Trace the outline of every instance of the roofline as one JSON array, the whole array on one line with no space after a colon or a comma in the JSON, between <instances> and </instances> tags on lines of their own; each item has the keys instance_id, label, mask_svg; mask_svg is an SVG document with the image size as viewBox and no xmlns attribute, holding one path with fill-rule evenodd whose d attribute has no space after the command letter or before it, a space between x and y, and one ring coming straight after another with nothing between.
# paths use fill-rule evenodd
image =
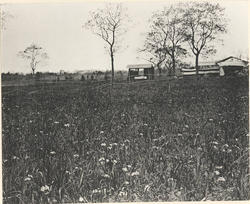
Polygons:
<instances>
[{"instance_id":1,"label":"roofline","mask_svg":"<svg viewBox=\"0 0 250 204\"><path fill-rule=\"evenodd\" d=\"M228 57L221 60L216 61L215 63L220 63L232 58L234 58L242 61L246 63L248 63L248 61L241 59L237 57L231 56Z\"/></svg>"},{"instance_id":2,"label":"roofline","mask_svg":"<svg viewBox=\"0 0 250 204\"><path fill-rule=\"evenodd\" d=\"M129 69L139 69L150 68L154 68L153 64L132 64L125 66ZM135 67L138 66L140 67Z\"/></svg>"}]
</instances>

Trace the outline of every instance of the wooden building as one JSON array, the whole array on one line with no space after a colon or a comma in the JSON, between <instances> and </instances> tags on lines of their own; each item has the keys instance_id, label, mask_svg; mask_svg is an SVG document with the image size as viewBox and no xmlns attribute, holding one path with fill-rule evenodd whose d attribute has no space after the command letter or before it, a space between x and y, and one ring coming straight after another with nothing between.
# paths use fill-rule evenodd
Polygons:
<instances>
[{"instance_id":1,"label":"wooden building","mask_svg":"<svg viewBox=\"0 0 250 204\"><path fill-rule=\"evenodd\" d=\"M152 64L137 64L133 65L129 65L127 66L128 70L128 81L143 80L153 80L154 78L154 68Z\"/></svg>"},{"instance_id":2,"label":"wooden building","mask_svg":"<svg viewBox=\"0 0 250 204\"><path fill-rule=\"evenodd\" d=\"M248 67L248 61L244 60L231 56L230 57L223 59L219 61L217 61L218 66L220 67L222 71L221 73L222 75L224 71L224 75L232 75L239 72L244 71L242 70Z\"/></svg>"},{"instance_id":3,"label":"wooden building","mask_svg":"<svg viewBox=\"0 0 250 204\"><path fill-rule=\"evenodd\" d=\"M224 59L212 62L203 62L199 63L199 75L215 75L219 76L230 75L235 74L241 71L248 66L248 61L243 60L232 56L231 56ZM187 76L194 75L196 74L196 70L195 67L190 67L192 68L182 68L181 71L183 76Z\"/></svg>"}]
</instances>

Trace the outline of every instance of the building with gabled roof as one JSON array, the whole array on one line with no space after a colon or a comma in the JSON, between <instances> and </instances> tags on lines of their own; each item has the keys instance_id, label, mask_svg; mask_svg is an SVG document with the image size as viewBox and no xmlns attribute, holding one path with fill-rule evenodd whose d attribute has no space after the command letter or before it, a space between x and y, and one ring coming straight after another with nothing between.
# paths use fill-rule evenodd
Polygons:
<instances>
[{"instance_id":1,"label":"building with gabled roof","mask_svg":"<svg viewBox=\"0 0 250 204\"><path fill-rule=\"evenodd\" d=\"M231 56L224 59L212 62L201 62L199 65L199 72L197 72L201 75L210 75L210 74L223 76L225 75L229 75L234 74L241 71L248 66L248 61L244 60L241 59L236 57ZM186 76L190 75L194 75L196 74L196 70L195 67L190 67L192 68L184 68L180 71L182 71L182 75Z\"/></svg>"}]
</instances>

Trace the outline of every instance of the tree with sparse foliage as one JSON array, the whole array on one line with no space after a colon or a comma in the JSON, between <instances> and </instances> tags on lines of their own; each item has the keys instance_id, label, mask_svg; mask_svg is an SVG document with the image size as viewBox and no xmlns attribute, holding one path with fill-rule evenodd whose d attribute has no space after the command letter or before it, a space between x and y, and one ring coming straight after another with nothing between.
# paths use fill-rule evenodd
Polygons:
<instances>
[{"instance_id":1,"label":"tree with sparse foliage","mask_svg":"<svg viewBox=\"0 0 250 204\"><path fill-rule=\"evenodd\" d=\"M128 16L127 16L125 11L121 4L106 4L104 9L99 9L90 13L91 17L89 18L91 19L86 22L85 27L101 38L106 42L107 47L106 47L109 53L111 61L112 80L112 84L113 84L114 78L114 62L115 54L120 47L119 42L120 44L120 37L127 31L126 26L125 26L128 21Z\"/></svg>"},{"instance_id":2,"label":"tree with sparse foliage","mask_svg":"<svg viewBox=\"0 0 250 204\"><path fill-rule=\"evenodd\" d=\"M140 50L144 55L144 53L149 54L149 58L148 61L152 63L158 69L159 73L159 75L161 75L162 69L162 63L166 60L167 56L167 53L163 51L165 50L163 48L167 47L166 46L166 36L161 34L162 33L157 33L151 30L151 31L147 33L146 39L144 44L144 48L141 50Z\"/></svg>"},{"instance_id":3,"label":"tree with sparse foliage","mask_svg":"<svg viewBox=\"0 0 250 204\"><path fill-rule=\"evenodd\" d=\"M168 8L166 7L160 12L155 13L150 20L151 21L150 32L147 33L147 37L145 43L144 49L153 55L152 59L156 59L157 63L156 64L160 72L162 64L169 56L171 60L173 75L175 73L177 58L186 54L186 50L182 46L183 41L184 43L185 38L184 33L184 29L182 23L182 19L180 13L180 8L172 6Z\"/></svg>"},{"instance_id":4,"label":"tree with sparse foliage","mask_svg":"<svg viewBox=\"0 0 250 204\"><path fill-rule=\"evenodd\" d=\"M185 31L186 40L192 52L195 56L195 60L196 74L198 74L199 68L199 56L203 54L203 55L214 54L216 50L213 43L219 39L220 34L226 33L227 29L226 30L227 24L227 20L225 17L224 9L219 4L215 4L207 2L190 2L182 4L182 11L183 15L182 20Z\"/></svg>"},{"instance_id":5,"label":"tree with sparse foliage","mask_svg":"<svg viewBox=\"0 0 250 204\"><path fill-rule=\"evenodd\" d=\"M18 54L18 56L22 57L22 58L30 60L30 65L32 72L33 76L34 75L38 65L40 63L44 60L48 59L48 57L47 53L42 51L43 49L43 48L33 43L29 46L23 51L20 51Z\"/></svg>"}]
</instances>

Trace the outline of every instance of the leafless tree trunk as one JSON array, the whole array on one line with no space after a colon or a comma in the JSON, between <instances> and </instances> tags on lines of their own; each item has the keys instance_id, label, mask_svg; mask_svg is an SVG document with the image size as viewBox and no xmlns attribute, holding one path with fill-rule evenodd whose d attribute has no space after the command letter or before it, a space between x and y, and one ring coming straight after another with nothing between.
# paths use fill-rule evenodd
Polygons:
<instances>
[{"instance_id":1,"label":"leafless tree trunk","mask_svg":"<svg viewBox=\"0 0 250 204\"><path fill-rule=\"evenodd\" d=\"M113 85L114 80L114 76L115 64L114 65L115 54L119 48L119 46L120 36L124 34L127 30L125 26L126 22L128 22L128 18L121 4L106 4L106 7L90 13L91 17L90 20L85 23L85 27L90 30L95 34L103 39L107 44L111 62L111 68L112 76L111 80Z\"/></svg>"}]
</instances>

